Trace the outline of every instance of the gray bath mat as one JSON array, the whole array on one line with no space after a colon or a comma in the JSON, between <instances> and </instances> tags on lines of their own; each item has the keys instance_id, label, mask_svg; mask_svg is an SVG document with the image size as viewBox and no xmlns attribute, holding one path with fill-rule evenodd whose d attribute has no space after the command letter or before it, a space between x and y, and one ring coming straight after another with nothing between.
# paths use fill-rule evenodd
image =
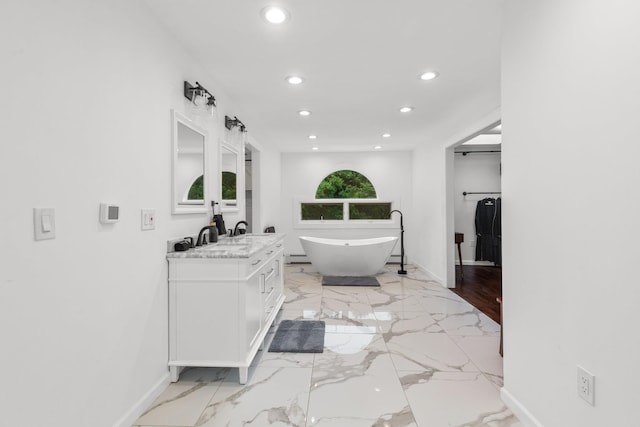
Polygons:
<instances>
[{"instance_id":1,"label":"gray bath mat","mask_svg":"<svg viewBox=\"0 0 640 427\"><path fill-rule=\"evenodd\" d=\"M324 345L325 321L293 320L284 320L281 321L268 351L273 352L315 353L322 353Z\"/></svg>"},{"instance_id":2,"label":"gray bath mat","mask_svg":"<svg viewBox=\"0 0 640 427\"><path fill-rule=\"evenodd\" d=\"M323 276L322 283L323 286L372 286L379 287L380 285L376 278L372 276Z\"/></svg>"}]
</instances>

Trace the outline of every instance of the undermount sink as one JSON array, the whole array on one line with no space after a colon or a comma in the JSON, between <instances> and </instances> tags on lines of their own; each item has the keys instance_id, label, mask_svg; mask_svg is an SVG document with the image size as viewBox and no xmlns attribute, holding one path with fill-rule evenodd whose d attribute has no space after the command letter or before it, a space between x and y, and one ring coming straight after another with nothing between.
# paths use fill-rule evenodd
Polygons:
<instances>
[{"instance_id":1,"label":"undermount sink","mask_svg":"<svg viewBox=\"0 0 640 427\"><path fill-rule=\"evenodd\" d=\"M243 234L245 235L241 235L233 237L231 238L238 242L243 242L241 241L245 240L264 239L266 237L270 237L274 235L272 234Z\"/></svg>"},{"instance_id":2,"label":"undermount sink","mask_svg":"<svg viewBox=\"0 0 640 427\"><path fill-rule=\"evenodd\" d=\"M201 249L209 251L240 251L247 250L248 246L247 245L239 244L211 244L206 246L201 248Z\"/></svg>"}]
</instances>

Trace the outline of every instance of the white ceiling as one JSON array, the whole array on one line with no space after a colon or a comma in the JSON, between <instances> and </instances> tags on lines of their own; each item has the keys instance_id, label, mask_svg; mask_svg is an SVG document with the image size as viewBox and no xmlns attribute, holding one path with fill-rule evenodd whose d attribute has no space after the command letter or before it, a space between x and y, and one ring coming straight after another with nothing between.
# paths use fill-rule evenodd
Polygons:
<instances>
[{"instance_id":1,"label":"white ceiling","mask_svg":"<svg viewBox=\"0 0 640 427\"><path fill-rule=\"evenodd\" d=\"M450 136L495 110L500 104L500 28L502 0L275 0L145 0L153 12L220 84L239 109L228 113L239 117L256 140L263 144L273 144L283 151L308 151L315 144L323 151L349 151L370 150L379 143L386 150L406 150ZM289 10L292 19L279 26L267 23L260 16L261 8L275 3ZM433 81L420 81L417 76L427 70L437 70L441 75ZM305 83L295 86L289 85L284 78L293 74L303 76ZM416 107L412 113L402 114L397 110L404 105ZM312 115L305 118L296 113L303 108L312 111ZM309 133L319 136L314 142L307 138ZM205 85L206 78L192 76ZM393 135L389 138L381 138L386 131Z\"/></svg>"},{"instance_id":2,"label":"white ceiling","mask_svg":"<svg viewBox=\"0 0 640 427\"><path fill-rule=\"evenodd\" d=\"M491 133L493 134L481 134L463 143L462 145L497 145L501 144L502 139L501 134Z\"/></svg>"}]
</instances>

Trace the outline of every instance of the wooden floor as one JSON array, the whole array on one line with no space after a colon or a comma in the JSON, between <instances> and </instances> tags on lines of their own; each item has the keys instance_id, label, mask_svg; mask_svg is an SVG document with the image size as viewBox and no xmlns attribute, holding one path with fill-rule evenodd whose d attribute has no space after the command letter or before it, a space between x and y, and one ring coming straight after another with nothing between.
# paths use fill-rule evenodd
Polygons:
<instances>
[{"instance_id":1,"label":"wooden floor","mask_svg":"<svg viewBox=\"0 0 640 427\"><path fill-rule=\"evenodd\" d=\"M456 289L450 289L478 309L500 324L500 305L495 299L502 296L501 276L502 276L501 268L492 266L476 266L474 265L464 266L464 279L461 278L460 272L460 268L457 264L456 269Z\"/></svg>"}]
</instances>

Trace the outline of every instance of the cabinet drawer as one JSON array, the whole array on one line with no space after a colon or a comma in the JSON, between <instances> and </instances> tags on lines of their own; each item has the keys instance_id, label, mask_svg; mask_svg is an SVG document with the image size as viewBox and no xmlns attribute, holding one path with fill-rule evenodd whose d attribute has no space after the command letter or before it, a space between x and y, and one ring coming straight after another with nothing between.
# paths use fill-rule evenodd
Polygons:
<instances>
[{"instance_id":1,"label":"cabinet drawer","mask_svg":"<svg viewBox=\"0 0 640 427\"><path fill-rule=\"evenodd\" d=\"M266 294L265 299L263 305L264 309L263 316L263 321L267 319L271 314L275 308L276 302L277 304L279 294L274 286L271 291Z\"/></svg>"},{"instance_id":2,"label":"cabinet drawer","mask_svg":"<svg viewBox=\"0 0 640 427\"><path fill-rule=\"evenodd\" d=\"M255 255L250 258L249 259L245 266L245 271L247 276L251 276L258 270L264 266L265 257L263 252Z\"/></svg>"},{"instance_id":3,"label":"cabinet drawer","mask_svg":"<svg viewBox=\"0 0 640 427\"><path fill-rule=\"evenodd\" d=\"M249 258L241 268L243 271L246 277L250 276L257 271L261 274L272 269L273 267L273 262L283 253L283 248L277 249L274 246L263 250Z\"/></svg>"},{"instance_id":4,"label":"cabinet drawer","mask_svg":"<svg viewBox=\"0 0 640 427\"><path fill-rule=\"evenodd\" d=\"M264 284L263 289L263 310L264 320L266 321L273 311L278 301L282 294L282 287L279 285L281 277L281 256L277 256L273 258L263 270L262 279ZM281 251L278 252L281 255Z\"/></svg>"},{"instance_id":5,"label":"cabinet drawer","mask_svg":"<svg viewBox=\"0 0 640 427\"><path fill-rule=\"evenodd\" d=\"M262 269L261 274L261 279L263 284L262 289L263 294L267 294L275 287L276 279L278 273L277 264L276 260L272 260Z\"/></svg>"},{"instance_id":6,"label":"cabinet drawer","mask_svg":"<svg viewBox=\"0 0 640 427\"><path fill-rule=\"evenodd\" d=\"M244 274L247 276L254 274L254 273L267 265L266 263L273 257L276 251L273 247L269 247L255 254L248 259L244 264Z\"/></svg>"},{"instance_id":7,"label":"cabinet drawer","mask_svg":"<svg viewBox=\"0 0 640 427\"><path fill-rule=\"evenodd\" d=\"M227 280L237 280L239 269L239 259L209 259L187 258L171 258L169 261L169 281L182 280L193 280L198 281L203 280L212 281Z\"/></svg>"}]
</instances>

